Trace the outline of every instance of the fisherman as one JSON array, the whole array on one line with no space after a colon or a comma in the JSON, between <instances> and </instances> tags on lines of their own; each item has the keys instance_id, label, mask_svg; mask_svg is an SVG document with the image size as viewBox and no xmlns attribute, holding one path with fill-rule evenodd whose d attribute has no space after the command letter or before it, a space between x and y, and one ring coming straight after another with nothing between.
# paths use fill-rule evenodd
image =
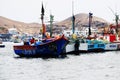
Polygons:
<instances>
[{"instance_id":1,"label":"fisherman","mask_svg":"<svg viewBox=\"0 0 120 80\"><path fill-rule=\"evenodd\" d=\"M75 42L75 46L74 44L75 50L75 52L78 54L80 42L79 39L76 39Z\"/></svg>"},{"instance_id":2,"label":"fisherman","mask_svg":"<svg viewBox=\"0 0 120 80\"><path fill-rule=\"evenodd\" d=\"M50 36L47 32L46 37L48 39L50 39Z\"/></svg>"},{"instance_id":3,"label":"fisherman","mask_svg":"<svg viewBox=\"0 0 120 80\"><path fill-rule=\"evenodd\" d=\"M32 37L32 39L30 41L31 45L32 44L36 42L34 37Z\"/></svg>"}]
</instances>

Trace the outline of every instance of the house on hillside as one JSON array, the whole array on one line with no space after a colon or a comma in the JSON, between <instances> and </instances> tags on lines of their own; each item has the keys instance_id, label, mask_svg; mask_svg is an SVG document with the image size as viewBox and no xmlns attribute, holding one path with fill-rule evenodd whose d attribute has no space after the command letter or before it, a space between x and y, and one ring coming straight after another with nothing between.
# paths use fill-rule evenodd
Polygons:
<instances>
[{"instance_id":1,"label":"house on hillside","mask_svg":"<svg viewBox=\"0 0 120 80\"><path fill-rule=\"evenodd\" d=\"M85 27L83 28L81 29L83 30L77 30L79 29L75 30L75 31L74 35L75 34L78 36L82 36L87 37L88 35L89 30L88 32L89 29ZM62 33L67 37L71 36L73 34L72 30L63 30L63 32ZM98 32L99 31L95 28L91 28L92 35L96 35Z\"/></svg>"}]
</instances>

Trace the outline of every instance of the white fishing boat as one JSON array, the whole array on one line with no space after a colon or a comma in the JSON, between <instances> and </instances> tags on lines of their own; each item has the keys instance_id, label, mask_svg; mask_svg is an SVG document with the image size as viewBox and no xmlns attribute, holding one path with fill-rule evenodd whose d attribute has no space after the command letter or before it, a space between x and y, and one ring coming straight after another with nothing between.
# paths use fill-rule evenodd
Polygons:
<instances>
[{"instance_id":1,"label":"white fishing boat","mask_svg":"<svg viewBox=\"0 0 120 80\"><path fill-rule=\"evenodd\" d=\"M78 40L79 41L77 38L77 36L79 32L80 31L76 31L75 28L75 17L73 11L73 7L72 8L72 18L71 16L72 22L72 30L64 31L63 32L64 35L69 38L69 44L67 44L66 48L66 52L69 53L73 53L78 54L79 49L78 45L79 46ZM73 3L71 4L73 5Z\"/></svg>"}]
</instances>

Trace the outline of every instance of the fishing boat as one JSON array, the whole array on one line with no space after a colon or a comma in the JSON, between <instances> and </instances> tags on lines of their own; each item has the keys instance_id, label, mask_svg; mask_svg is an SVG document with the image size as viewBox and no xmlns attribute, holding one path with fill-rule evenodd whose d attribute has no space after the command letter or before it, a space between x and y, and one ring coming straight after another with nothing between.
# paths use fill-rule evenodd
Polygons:
<instances>
[{"instance_id":1,"label":"fishing boat","mask_svg":"<svg viewBox=\"0 0 120 80\"><path fill-rule=\"evenodd\" d=\"M119 17L120 16L116 14L118 13L114 13L115 17L115 24L116 22L115 26L114 24L109 25L109 30L104 32L106 33L103 34L104 39L106 39L109 43L106 44L105 50L120 50L120 32L119 28L120 30L120 25L118 23Z\"/></svg>"},{"instance_id":2,"label":"fishing boat","mask_svg":"<svg viewBox=\"0 0 120 80\"><path fill-rule=\"evenodd\" d=\"M2 39L0 39L0 48L4 48L5 46L2 41Z\"/></svg>"},{"instance_id":3,"label":"fishing boat","mask_svg":"<svg viewBox=\"0 0 120 80\"><path fill-rule=\"evenodd\" d=\"M1 37L0 39L0 48L4 48L5 46L3 43Z\"/></svg>"},{"instance_id":4,"label":"fishing boat","mask_svg":"<svg viewBox=\"0 0 120 80\"><path fill-rule=\"evenodd\" d=\"M80 40L80 44L79 49L81 52L97 52L104 51L105 47L105 43L103 43L103 42L98 40L94 40L84 39L85 40Z\"/></svg>"},{"instance_id":5,"label":"fishing boat","mask_svg":"<svg viewBox=\"0 0 120 80\"><path fill-rule=\"evenodd\" d=\"M103 38L103 42L104 40L108 42L105 42L105 51L110 51L117 50L118 46L118 44L114 43L114 40L116 40L116 36L113 34L104 34Z\"/></svg>"},{"instance_id":6,"label":"fishing boat","mask_svg":"<svg viewBox=\"0 0 120 80\"><path fill-rule=\"evenodd\" d=\"M58 38L51 38L47 39L45 36L45 25L43 21L44 17L44 8L42 3L41 16L43 30L42 33L42 40L38 41L31 40L31 41L24 42L24 44L22 45L17 45L13 46L14 48L14 50L15 54L19 55L21 57L42 57L40 56L49 57L58 57L63 55L63 53L66 53L65 48L69 41L68 40L64 35L62 35ZM33 44L30 43L32 42Z\"/></svg>"},{"instance_id":7,"label":"fishing boat","mask_svg":"<svg viewBox=\"0 0 120 80\"><path fill-rule=\"evenodd\" d=\"M72 19L71 17L72 21L72 30L64 31L63 32L68 38L69 39L69 43L66 47L66 52L68 53L79 54L79 41L77 37L78 30L77 32L75 29L75 18L73 10L74 10L73 7L74 9L73 3L72 1Z\"/></svg>"},{"instance_id":8,"label":"fishing boat","mask_svg":"<svg viewBox=\"0 0 120 80\"><path fill-rule=\"evenodd\" d=\"M79 48L80 52L89 52L94 51L92 52L100 51L104 51L105 47L105 43L104 43L101 41L96 39L96 36L91 36L91 29L92 15L94 14L90 13L89 14L89 24L88 33L88 37L86 38L82 38L80 39L80 43Z\"/></svg>"}]
</instances>

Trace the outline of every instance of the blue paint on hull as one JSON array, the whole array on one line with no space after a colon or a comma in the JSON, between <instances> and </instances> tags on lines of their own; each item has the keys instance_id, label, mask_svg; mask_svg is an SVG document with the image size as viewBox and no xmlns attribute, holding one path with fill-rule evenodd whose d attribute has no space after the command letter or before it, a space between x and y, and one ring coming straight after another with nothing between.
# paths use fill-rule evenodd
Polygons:
<instances>
[{"instance_id":1,"label":"blue paint on hull","mask_svg":"<svg viewBox=\"0 0 120 80\"><path fill-rule=\"evenodd\" d=\"M88 45L88 51L95 51L93 52L100 51L104 51L105 49L105 44L103 43L104 44L100 43L99 43L97 44L92 44Z\"/></svg>"},{"instance_id":2,"label":"blue paint on hull","mask_svg":"<svg viewBox=\"0 0 120 80\"><path fill-rule=\"evenodd\" d=\"M94 41L90 40L87 40L88 46L88 52L92 51L96 52L97 51L104 51L105 49L105 43L101 42L103 41L92 40Z\"/></svg>"},{"instance_id":3,"label":"blue paint on hull","mask_svg":"<svg viewBox=\"0 0 120 80\"><path fill-rule=\"evenodd\" d=\"M46 56L58 56L63 54L61 53L65 53L64 50L69 41L68 40L63 37L65 36L61 37L61 38L48 41L49 40L43 41L45 42L39 45L32 45L34 46L28 45L24 45L20 46L18 45L19 46L14 46L14 50L15 54L16 54L22 57L31 57Z\"/></svg>"}]
</instances>

